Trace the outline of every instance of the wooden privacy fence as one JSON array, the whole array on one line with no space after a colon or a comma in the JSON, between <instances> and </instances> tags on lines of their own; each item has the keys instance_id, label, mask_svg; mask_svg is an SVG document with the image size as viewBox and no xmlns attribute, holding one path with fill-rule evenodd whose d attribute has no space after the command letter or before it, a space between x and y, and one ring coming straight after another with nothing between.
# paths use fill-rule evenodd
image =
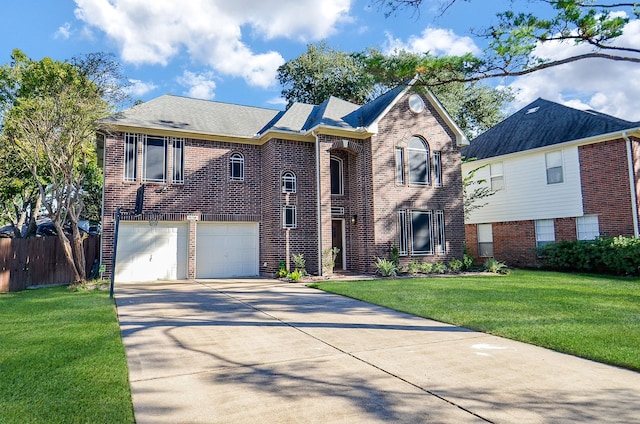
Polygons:
<instances>
[{"instance_id":1,"label":"wooden privacy fence","mask_svg":"<svg viewBox=\"0 0 640 424\"><path fill-rule=\"evenodd\" d=\"M63 250L57 237L51 237L35 237L23 239L19 238L0 238L0 292L12 292L24 290L28 287L56 284L67 284L73 281L73 272L65 260ZM87 276L88 277L95 260L99 260L100 242L100 236L89 236L84 241L84 246Z\"/></svg>"}]
</instances>

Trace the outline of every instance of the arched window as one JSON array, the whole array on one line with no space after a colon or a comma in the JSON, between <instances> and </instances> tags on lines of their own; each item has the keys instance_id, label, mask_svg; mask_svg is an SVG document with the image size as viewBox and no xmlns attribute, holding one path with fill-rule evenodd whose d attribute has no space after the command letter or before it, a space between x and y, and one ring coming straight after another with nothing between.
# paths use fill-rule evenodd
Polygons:
<instances>
[{"instance_id":1,"label":"arched window","mask_svg":"<svg viewBox=\"0 0 640 424\"><path fill-rule=\"evenodd\" d=\"M244 181L244 159L243 154L235 152L230 157L230 179L234 181Z\"/></svg>"},{"instance_id":2,"label":"arched window","mask_svg":"<svg viewBox=\"0 0 640 424\"><path fill-rule=\"evenodd\" d=\"M416 185L430 185L431 183L430 177L429 150L427 144L422 138L416 136L412 136L408 143L407 150L409 174L409 183Z\"/></svg>"},{"instance_id":3,"label":"arched window","mask_svg":"<svg viewBox=\"0 0 640 424\"><path fill-rule=\"evenodd\" d=\"M282 193L296 193L297 186L296 181L296 177L294 173L290 171L282 173Z\"/></svg>"},{"instance_id":4,"label":"arched window","mask_svg":"<svg viewBox=\"0 0 640 424\"><path fill-rule=\"evenodd\" d=\"M343 161L339 158L332 155L330 159L331 195L344 195L343 172Z\"/></svg>"}]
</instances>

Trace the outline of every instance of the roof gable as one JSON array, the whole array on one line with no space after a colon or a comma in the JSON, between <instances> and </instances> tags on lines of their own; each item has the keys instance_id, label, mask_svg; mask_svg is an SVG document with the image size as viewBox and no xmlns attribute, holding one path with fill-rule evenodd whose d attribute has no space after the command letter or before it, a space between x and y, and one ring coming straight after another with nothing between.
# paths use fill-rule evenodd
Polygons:
<instances>
[{"instance_id":1,"label":"roof gable","mask_svg":"<svg viewBox=\"0 0 640 424\"><path fill-rule=\"evenodd\" d=\"M638 123L631 122L598 112L578 110L539 98L513 114L503 121L472 140L471 144L462 150L462 154L469 158L481 159L530 150L557 144L626 130L638 127Z\"/></svg>"}]
</instances>

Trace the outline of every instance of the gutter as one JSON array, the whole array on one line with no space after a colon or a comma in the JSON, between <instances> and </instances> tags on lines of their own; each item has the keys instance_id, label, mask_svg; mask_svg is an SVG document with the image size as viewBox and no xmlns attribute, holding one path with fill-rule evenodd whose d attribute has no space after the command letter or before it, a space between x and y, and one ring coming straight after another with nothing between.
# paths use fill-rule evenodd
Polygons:
<instances>
[{"instance_id":1,"label":"gutter","mask_svg":"<svg viewBox=\"0 0 640 424\"><path fill-rule=\"evenodd\" d=\"M315 137L316 151L316 180L317 202L317 220L318 242L318 275L322 277L322 222L321 209L320 176L320 150L318 136L314 129L310 133Z\"/></svg>"},{"instance_id":2,"label":"gutter","mask_svg":"<svg viewBox=\"0 0 640 424\"><path fill-rule=\"evenodd\" d=\"M622 132L622 137L626 143L627 157L629 177L630 187L630 191L632 203L633 222L634 230L634 237L639 238L638 208L637 203L637 197L635 179L633 161L633 156L631 147L631 142L629 137L626 131Z\"/></svg>"}]
</instances>

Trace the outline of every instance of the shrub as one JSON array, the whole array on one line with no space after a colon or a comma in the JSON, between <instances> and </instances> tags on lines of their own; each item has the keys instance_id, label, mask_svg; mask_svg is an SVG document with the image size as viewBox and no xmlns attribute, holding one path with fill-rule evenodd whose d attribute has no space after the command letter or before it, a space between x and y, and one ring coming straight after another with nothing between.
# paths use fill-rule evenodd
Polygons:
<instances>
[{"instance_id":1,"label":"shrub","mask_svg":"<svg viewBox=\"0 0 640 424\"><path fill-rule=\"evenodd\" d=\"M291 281L299 281L302 277L303 276L301 272L299 270L295 270L289 274L288 277Z\"/></svg>"},{"instance_id":2,"label":"shrub","mask_svg":"<svg viewBox=\"0 0 640 424\"><path fill-rule=\"evenodd\" d=\"M294 254L293 253L292 258L294 265L294 270L299 271L301 275L302 276L303 276L307 275L306 268L306 259L305 259L303 254Z\"/></svg>"},{"instance_id":3,"label":"shrub","mask_svg":"<svg viewBox=\"0 0 640 424\"><path fill-rule=\"evenodd\" d=\"M427 274L433 272L433 264L424 262L426 263L424 263L420 264L420 272Z\"/></svg>"},{"instance_id":4,"label":"shrub","mask_svg":"<svg viewBox=\"0 0 640 424\"><path fill-rule=\"evenodd\" d=\"M505 275L510 273L510 271L506 264L502 262L500 262L494 258L488 258L484 263L484 269L489 272L497 274L503 274Z\"/></svg>"},{"instance_id":5,"label":"shrub","mask_svg":"<svg viewBox=\"0 0 640 424\"><path fill-rule=\"evenodd\" d=\"M390 260L399 270L400 265L399 252L398 246L394 244L393 244L391 248L390 255Z\"/></svg>"},{"instance_id":6,"label":"shrub","mask_svg":"<svg viewBox=\"0 0 640 424\"><path fill-rule=\"evenodd\" d=\"M458 273L462 270L464 265L462 261L456 258L453 258L448 262L447 267L450 272L454 273Z\"/></svg>"},{"instance_id":7,"label":"shrub","mask_svg":"<svg viewBox=\"0 0 640 424\"><path fill-rule=\"evenodd\" d=\"M471 256L465 253L464 252L463 259L463 268L464 270L468 270L472 268L474 263L474 258Z\"/></svg>"},{"instance_id":8,"label":"shrub","mask_svg":"<svg viewBox=\"0 0 640 424\"><path fill-rule=\"evenodd\" d=\"M438 262L438 263L433 263L431 272L433 273L440 274L444 274L447 270L447 266L443 263Z\"/></svg>"},{"instance_id":9,"label":"shrub","mask_svg":"<svg viewBox=\"0 0 640 424\"><path fill-rule=\"evenodd\" d=\"M288 274L287 270L284 268L280 268L277 273L278 278L283 278L287 276Z\"/></svg>"},{"instance_id":10,"label":"shrub","mask_svg":"<svg viewBox=\"0 0 640 424\"><path fill-rule=\"evenodd\" d=\"M376 273L378 273L384 277L396 276L398 269L396 265L391 261L386 259L380 258L376 258L375 266L376 268Z\"/></svg>"},{"instance_id":11,"label":"shrub","mask_svg":"<svg viewBox=\"0 0 640 424\"><path fill-rule=\"evenodd\" d=\"M415 259L410 263L408 264L407 268L407 272L412 275L416 275L417 273L421 272L423 263L422 265L417 259Z\"/></svg>"},{"instance_id":12,"label":"shrub","mask_svg":"<svg viewBox=\"0 0 640 424\"><path fill-rule=\"evenodd\" d=\"M562 241L549 244L537 250L546 268L571 271L605 273L623 275L640 275L640 239L631 237L604 237L589 241Z\"/></svg>"}]
</instances>

